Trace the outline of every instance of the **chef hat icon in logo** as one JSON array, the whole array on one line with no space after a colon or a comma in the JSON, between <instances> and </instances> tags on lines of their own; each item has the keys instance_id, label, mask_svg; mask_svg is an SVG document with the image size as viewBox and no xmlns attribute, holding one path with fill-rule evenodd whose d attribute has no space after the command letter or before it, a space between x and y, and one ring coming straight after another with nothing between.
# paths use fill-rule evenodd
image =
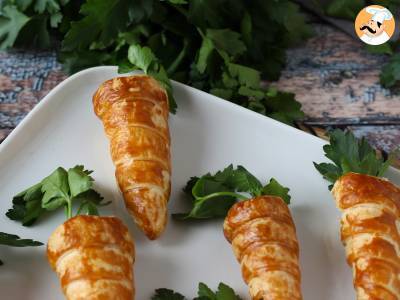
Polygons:
<instances>
[{"instance_id":1,"label":"chef hat icon in logo","mask_svg":"<svg viewBox=\"0 0 400 300\"><path fill-rule=\"evenodd\" d=\"M394 18L392 14L387 8L377 5L371 5L361 10L357 16L355 23L355 29L358 36L364 43L371 45L380 45L386 42L390 39L394 32L395 28L395 22Z\"/></svg>"}]
</instances>

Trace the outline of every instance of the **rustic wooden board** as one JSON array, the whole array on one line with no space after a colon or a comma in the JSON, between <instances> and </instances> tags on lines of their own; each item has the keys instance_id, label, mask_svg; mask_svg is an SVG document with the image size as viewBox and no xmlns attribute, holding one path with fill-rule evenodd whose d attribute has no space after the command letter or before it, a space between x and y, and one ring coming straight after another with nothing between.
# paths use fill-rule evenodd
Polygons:
<instances>
[{"instance_id":1,"label":"rustic wooden board","mask_svg":"<svg viewBox=\"0 0 400 300\"><path fill-rule=\"evenodd\" d=\"M311 125L375 124L400 124L400 97L389 90L381 87L379 83L379 74L381 66L385 64L387 60L386 55L374 55L367 52L362 43L339 31L325 25L314 26L316 35L303 46L295 49L291 49L288 53L288 64L276 86L281 89L295 93L297 100L301 102L307 116L305 123Z\"/></svg>"},{"instance_id":2,"label":"rustic wooden board","mask_svg":"<svg viewBox=\"0 0 400 300\"><path fill-rule=\"evenodd\" d=\"M382 87L379 83L379 75L381 67L389 59L384 55L369 54L362 42L330 26L320 24L314 26L315 36L309 40L302 46L288 51L288 63L279 81L273 84L280 89L296 93L296 99L302 104L306 117L298 127L304 130L321 137L326 138L326 130L334 127L349 128L359 137L365 136L372 145L383 152L383 156L399 148L400 138L400 95ZM400 166L400 156L394 165Z\"/></svg>"}]
</instances>

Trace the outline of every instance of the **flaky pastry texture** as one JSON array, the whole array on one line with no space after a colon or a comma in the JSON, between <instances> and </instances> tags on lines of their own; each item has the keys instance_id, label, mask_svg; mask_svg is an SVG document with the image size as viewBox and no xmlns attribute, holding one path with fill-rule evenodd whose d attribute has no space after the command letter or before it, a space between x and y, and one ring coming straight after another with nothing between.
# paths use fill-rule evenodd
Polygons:
<instances>
[{"instance_id":1,"label":"flaky pastry texture","mask_svg":"<svg viewBox=\"0 0 400 300\"><path fill-rule=\"evenodd\" d=\"M138 225L150 239L157 239L165 229L167 221L167 204L169 199L171 182L170 139L168 120L169 110L167 94L157 81L151 77L143 75L137 75L126 77L120 77L108 80L101 85L93 96L94 111L103 123L105 131L110 141L111 156L116 168L115 176L124 198L126 207L128 211Z\"/></svg>"},{"instance_id":2,"label":"flaky pastry texture","mask_svg":"<svg viewBox=\"0 0 400 300\"><path fill-rule=\"evenodd\" d=\"M301 290L301 278L299 264L299 250L295 227L288 207L281 198L273 196L261 196L252 199L236 203L229 211L224 223L224 233L227 239L231 243L235 255L241 265L242 275L249 288L251 299L256 300L295 300L302 299Z\"/></svg>"},{"instance_id":3,"label":"flaky pastry texture","mask_svg":"<svg viewBox=\"0 0 400 300\"><path fill-rule=\"evenodd\" d=\"M126 227L121 220L115 217L104 217L80 215L68 220L57 228L50 236L47 247L47 257L52 268L58 275L64 295L69 300L106 300L110 299L121 300L130 300L134 299L133 265L135 257L134 243Z\"/></svg>"},{"instance_id":4,"label":"flaky pastry texture","mask_svg":"<svg viewBox=\"0 0 400 300\"><path fill-rule=\"evenodd\" d=\"M341 224L341 239L344 244L348 263L353 269L353 281L358 300L400 300L400 238L399 234L400 226L400 189L387 180L372 176L354 173L348 173L337 180L332 191L338 208L342 211Z\"/></svg>"}]
</instances>

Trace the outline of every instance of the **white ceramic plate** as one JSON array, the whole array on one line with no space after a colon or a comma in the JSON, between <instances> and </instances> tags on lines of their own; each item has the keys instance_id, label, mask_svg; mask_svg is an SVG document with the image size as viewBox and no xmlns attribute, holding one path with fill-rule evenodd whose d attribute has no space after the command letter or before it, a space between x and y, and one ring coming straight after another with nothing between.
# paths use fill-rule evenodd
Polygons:
<instances>
[{"instance_id":1,"label":"white ceramic plate","mask_svg":"<svg viewBox=\"0 0 400 300\"><path fill-rule=\"evenodd\" d=\"M203 281L214 289L221 281L233 287L244 299L248 299L247 289L241 278L240 267L222 233L222 221L202 222L187 224L170 220L165 234L157 241L150 242L137 229L123 208L122 199L115 182L113 165L110 157L108 145L101 123L93 113L91 98L94 92L102 82L118 75L115 67L97 67L80 72L61 83L42 100L0 146L0 230L45 242L53 230L65 220L62 210L31 228L27 228L7 219L4 214L11 205L12 196L41 179L59 166L70 167L80 163L95 171L96 188L114 203L102 213L119 215L128 225L135 239L137 250L135 273L138 300L149 300L155 288L165 287L174 289L190 297L195 296L198 282ZM174 89L178 105L178 113L170 116L173 165L172 192L169 208L171 212L185 212L184 199L181 190L190 176L220 169L231 163L243 165L264 181L272 176L291 189L292 202L290 206L296 224L300 245L303 295L306 300L349 300L355 298L352 286L351 269L346 265L344 251L339 239L339 215L325 182L314 168L312 162L325 160L322 151L322 140L238 106L182 84L174 83ZM51 270L46 260L44 247L19 249L0 247L0 257L6 262L0 269L0 289L2 299L63 299L57 277ZM388 176L399 184L400 176L392 169Z\"/></svg>"}]
</instances>

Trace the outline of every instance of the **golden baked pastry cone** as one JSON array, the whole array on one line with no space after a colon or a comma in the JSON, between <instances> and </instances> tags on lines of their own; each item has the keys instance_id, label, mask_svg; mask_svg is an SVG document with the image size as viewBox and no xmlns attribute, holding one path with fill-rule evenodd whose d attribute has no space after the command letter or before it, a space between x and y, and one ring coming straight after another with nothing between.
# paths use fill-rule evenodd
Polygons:
<instances>
[{"instance_id":1,"label":"golden baked pastry cone","mask_svg":"<svg viewBox=\"0 0 400 300\"><path fill-rule=\"evenodd\" d=\"M105 131L110 141L111 155L116 168L116 177L124 198L127 209L139 226L150 239L156 239L164 231L167 220L167 203L169 199L170 189L171 164L170 159L170 139L168 123L169 108L167 95L165 91L155 79L144 75L134 75L136 76L114 78L103 83L98 89L93 97L94 112L102 120Z\"/></svg>"},{"instance_id":2,"label":"golden baked pastry cone","mask_svg":"<svg viewBox=\"0 0 400 300\"><path fill-rule=\"evenodd\" d=\"M262 196L237 203L231 207L224 221L224 233L227 239L231 244L236 257L240 263L244 280L249 287L251 299L256 300L293 300L302 299L300 282L301 278L299 264L299 250L294 223L287 205L280 197L272 196Z\"/></svg>"},{"instance_id":3,"label":"golden baked pastry cone","mask_svg":"<svg viewBox=\"0 0 400 300\"><path fill-rule=\"evenodd\" d=\"M353 280L358 300L396 300L400 299L400 193L400 189L387 180L372 176L354 173L348 173L337 180L332 191L338 208L342 211L341 226L341 239L345 247L348 264L353 268Z\"/></svg>"},{"instance_id":4,"label":"golden baked pastry cone","mask_svg":"<svg viewBox=\"0 0 400 300\"><path fill-rule=\"evenodd\" d=\"M59 277L63 292L68 300L130 300L134 299L133 266L135 254L133 241L125 225L117 218L80 215L70 219L56 229L49 238L47 249L47 255L50 265Z\"/></svg>"}]
</instances>

